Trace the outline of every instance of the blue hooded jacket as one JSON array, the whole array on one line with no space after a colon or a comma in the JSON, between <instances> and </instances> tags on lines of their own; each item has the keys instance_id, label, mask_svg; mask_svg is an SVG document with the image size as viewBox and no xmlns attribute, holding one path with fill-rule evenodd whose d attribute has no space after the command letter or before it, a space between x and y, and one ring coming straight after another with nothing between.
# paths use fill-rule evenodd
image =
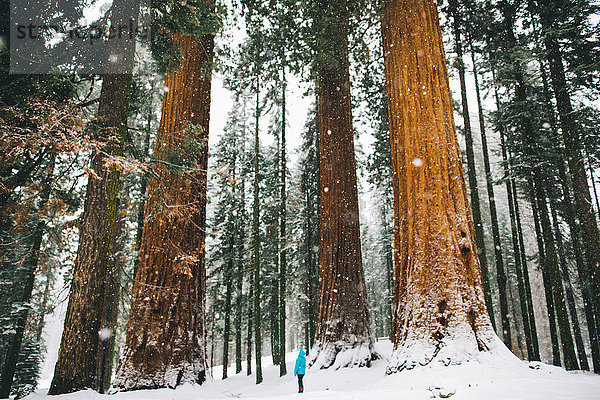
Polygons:
<instances>
[{"instance_id":1,"label":"blue hooded jacket","mask_svg":"<svg viewBox=\"0 0 600 400\"><path fill-rule=\"evenodd\" d=\"M305 353L303 349L300 349L299 354L297 358L294 370L294 374L295 376L299 374L304 376L305 372L306 364Z\"/></svg>"}]
</instances>

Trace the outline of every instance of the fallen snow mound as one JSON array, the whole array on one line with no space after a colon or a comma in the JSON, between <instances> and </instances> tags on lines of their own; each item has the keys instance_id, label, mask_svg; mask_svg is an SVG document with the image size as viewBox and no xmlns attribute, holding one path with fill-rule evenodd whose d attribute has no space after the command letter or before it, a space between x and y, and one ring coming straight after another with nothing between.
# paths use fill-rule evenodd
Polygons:
<instances>
[{"instance_id":1,"label":"fallen snow mound","mask_svg":"<svg viewBox=\"0 0 600 400\"><path fill-rule=\"evenodd\" d=\"M288 375L279 379L279 367L272 365L268 356L262 359L264 382L256 386L254 375L236 374L231 367L228 371L229 378L223 381L218 379L222 373L222 367L213 368L214 377L201 386L186 385L174 390L167 389L126 392L109 395L101 395L89 390L61 396L46 396L47 388L41 388L26 398L30 400L170 400L229 399L233 398L250 399L292 399L329 400L352 399L378 400L399 399L416 400L436 398L448 398L459 400L505 399L537 399L542 400L559 399L596 400L600 398L600 376L587 372L568 372L560 368L540 363L521 362L512 356L504 354L482 354L477 360L446 366L437 363L390 375L385 375L387 360L385 356L391 354L391 343L383 340L375 343L375 349L383 358L372 363L372 368L345 368L337 370L308 370L304 380L305 392L298 395L296 380L293 375L293 368L297 352L287 354Z\"/></svg>"}]
</instances>

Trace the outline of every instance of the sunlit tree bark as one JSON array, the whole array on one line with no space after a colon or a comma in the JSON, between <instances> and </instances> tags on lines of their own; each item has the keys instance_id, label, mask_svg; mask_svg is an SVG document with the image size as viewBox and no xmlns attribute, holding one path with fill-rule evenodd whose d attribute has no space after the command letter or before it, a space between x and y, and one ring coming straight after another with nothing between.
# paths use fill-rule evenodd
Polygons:
<instances>
[{"instance_id":1,"label":"sunlit tree bark","mask_svg":"<svg viewBox=\"0 0 600 400\"><path fill-rule=\"evenodd\" d=\"M431 0L387 0L383 14L382 30L392 156L395 218L395 275L393 353L386 372L391 373L429 363L436 359L445 363L459 363L481 352L503 347L493 330L486 308L474 234L473 222L469 207L459 148L455 130L445 57L436 3Z\"/></svg>"}]
</instances>

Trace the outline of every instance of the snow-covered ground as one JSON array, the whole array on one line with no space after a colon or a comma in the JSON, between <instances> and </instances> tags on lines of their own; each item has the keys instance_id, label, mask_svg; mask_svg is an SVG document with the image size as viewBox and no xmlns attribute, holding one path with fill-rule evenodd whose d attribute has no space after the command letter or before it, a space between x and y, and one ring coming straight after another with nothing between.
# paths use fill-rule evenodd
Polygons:
<instances>
[{"instance_id":1,"label":"snow-covered ground","mask_svg":"<svg viewBox=\"0 0 600 400\"><path fill-rule=\"evenodd\" d=\"M541 363L526 363L506 355L483 354L479 360L465 363L461 365L444 367L438 364L402 372L389 376L384 374L387 361L385 356L391 354L391 344L387 341L378 341L375 348L384 358L373 363L372 368L308 371L304 379L305 393L298 394L293 369L296 353L287 353L288 375L279 379L279 367L273 366L269 357L263 357L263 383L256 385L254 375L246 376L244 367L243 374L235 375L235 369L229 368L229 379L220 381L221 367L214 367L213 372L215 377L201 386L183 386L175 390L168 389L127 392L114 395L102 395L88 391L59 396L46 396L47 388L40 388L26 399L31 400L83 400L92 399L115 400L168 400L225 399L235 398L248 399L264 399L357 400L361 399L378 400L398 399L414 400L449 397L458 400L514 399L567 400L600 400L600 376L587 372L571 372Z\"/></svg>"}]
</instances>

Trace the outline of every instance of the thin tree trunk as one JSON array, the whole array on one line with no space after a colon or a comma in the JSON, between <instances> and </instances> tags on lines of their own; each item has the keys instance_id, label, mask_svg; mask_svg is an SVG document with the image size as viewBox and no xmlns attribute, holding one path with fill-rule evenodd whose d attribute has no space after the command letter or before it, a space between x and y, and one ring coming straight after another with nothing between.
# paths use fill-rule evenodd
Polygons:
<instances>
[{"instance_id":1,"label":"thin tree trunk","mask_svg":"<svg viewBox=\"0 0 600 400\"><path fill-rule=\"evenodd\" d=\"M563 243L562 234L558 220L555 206L550 199L550 208L552 220L559 257L561 277L563 282L567 301L568 310L571 318L575 343L580 366L582 370L589 370L589 366L581 332L573 291L569 275L569 269L565 254L566 252Z\"/></svg>"},{"instance_id":2,"label":"thin tree trunk","mask_svg":"<svg viewBox=\"0 0 600 400\"><path fill-rule=\"evenodd\" d=\"M233 279L232 274L233 274L234 242L233 234L229 239L229 251L228 249L229 259L226 269L224 273L225 286L226 290L225 295L225 312L224 329L223 340L222 379L227 379L227 371L229 364L229 345L231 329L231 319L233 287ZM235 175L233 179L235 180Z\"/></svg>"},{"instance_id":3,"label":"thin tree trunk","mask_svg":"<svg viewBox=\"0 0 600 400\"><path fill-rule=\"evenodd\" d=\"M531 336L534 351L532 360L536 361L540 361L539 343L537 333L533 303L532 291L531 288L529 274L529 270L527 262L527 256L525 250L524 236L521 222L520 211L517 188L514 178L511 182L512 188L513 202L518 236L519 246L523 268L523 279L525 286L525 291L527 299L527 305L529 317Z\"/></svg>"},{"instance_id":4,"label":"thin tree trunk","mask_svg":"<svg viewBox=\"0 0 600 400\"><path fill-rule=\"evenodd\" d=\"M543 267L548 270L552 291L556 313L558 320L558 325L565 366L567 370L579 369L575 352L568 314L565 302L565 298L563 285L559 269L558 258L547 206L545 190L542 184L543 180L542 175L535 170L532 178L533 189L538 202L538 210L544 243L545 255L545 262Z\"/></svg>"},{"instance_id":5,"label":"thin tree trunk","mask_svg":"<svg viewBox=\"0 0 600 400\"><path fill-rule=\"evenodd\" d=\"M472 43L470 43L471 51L471 57L473 65L473 74L475 82L476 95L478 108L479 123L486 180L491 219L495 258L497 274L497 279L500 301L502 326L510 329L510 325L508 321L508 303L506 287L507 283L507 279L502 251L502 245L498 221L496 204L492 174L490 164L485 122L479 84L477 63ZM529 328L529 322L526 328L526 341L528 349L528 354L531 354L530 350L531 344Z\"/></svg>"},{"instance_id":6,"label":"thin tree trunk","mask_svg":"<svg viewBox=\"0 0 600 400\"><path fill-rule=\"evenodd\" d=\"M236 359L236 375L242 371L242 325L243 303L243 286L245 245L244 247L245 237L245 212L242 211L245 210L245 181L246 177L242 167L242 172L240 173L241 191L238 211L238 215L236 219L236 230L238 234L237 263L236 286L235 323L236 331L235 345ZM234 200L237 204L238 200L235 196ZM245 144L245 131L243 137Z\"/></svg>"},{"instance_id":7,"label":"thin tree trunk","mask_svg":"<svg viewBox=\"0 0 600 400\"><path fill-rule=\"evenodd\" d=\"M520 328L517 322L518 318L517 317L517 313L516 296L514 296L512 286L510 283L510 275L508 272L507 277L507 291L508 297L511 302L512 315L514 323L514 329L516 334L517 346L519 353L518 357L525 360L525 354L523 348L522 339L520 333ZM515 351L513 348L513 354Z\"/></svg>"},{"instance_id":8,"label":"thin tree trunk","mask_svg":"<svg viewBox=\"0 0 600 400\"><path fill-rule=\"evenodd\" d=\"M505 184L507 192L511 229L511 233L515 262L515 268L517 276L517 284L521 309L521 313L529 360L540 361L539 349L532 304L531 292L527 291L526 278L528 283L528 273L526 257L521 256L524 252L519 239L521 231L520 222L520 216L518 210L518 199L516 195L516 188L512 174L512 164L505 141L505 128L500 120L498 124L501 143L501 150L504 168L505 180ZM494 86L495 99L497 109L500 110L500 101L497 88L498 87ZM495 73L492 67L492 73L495 81Z\"/></svg>"},{"instance_id":9,"label":"thin tree trunk","mask_svg":"<svg viewBox=\"0 0 600 400\"><path fill-rule=\"evenodd\" d=\"M276 260L276 275L272 281L272 289L270 305L270 318L271 352L273 365L279 365L279 317L278 313L279 305L279 264ZM277 251L276 255L277 259L279 251Z\"/></svg>"},{"instance_id":10,"label":"thin tree trunk","mask_svg":"<svg viewBox=\"0 0 600 400\"><path fill-rule=\"evenodd\" d=\"M122 362L117 372L114 386L125 391L148 388L175 387L183 383L202 383L206 378L205 319L205 264L206 181L211 74L203 72L212 61L214 37L208 34L201 38L179 34L172 36L182 53L180 67L166 76L161 118L154 152L157 162L154 168L155 176L149 182L145 214L147 221L144 227L138 268L133 289L133 298ZM180 151L186 152L177 156L191 161L192 165L173 166L171 155ZM191 140L196 144L192 149L186 149Z\"/></svg>"},{"instance_id":11,"label":"thin tree trunk","mask_svg":"<svg viewBox=\"0 0 600 400\"><path fill-rule=\"evenodd\" d=\"M390 341L393 336L393 277L394 271L393 246L389 239L394 234L388 229L390 228L388 216L389 210L387 202L386 201L382 207L382 223L384 226L384 233L385 237L384 246L386 266L386 294L385 313L387 324L387 329L385 329L385 334L389 335Z\"/></svg>"},{"instance_id":12,"label":"thin tree trunk","mask_svg":"<svg viewBox=\"0 0 600 400\"><path fill-rule=\"evenodd\" d=\"M254 300L254 286L252 282L253 280L253 273L251 273L249 277L249 287L250 285L248 300L248 306L247 347L246 357L247 365L247 374L248 376L252 374L252 348L253 326L253 314L254 314L252 305Z\"/></svg>"},{"instance_id":13,"label":"thin tree trunk","mask_svg":"<svg viewBox=\"0 0 600 400\"><path fill-rule=\"evenodd\" d=\"M467 96L465 71L462 44L456 0L452 0L450 6L453 22L453 31L455 43L455 47L461 92L461 103L466 147L467 163L467 173L469 184L470 202L475 233L475 237L482 277L486 305L492 325L496 331L495 317L490 284L490 275L487 260L483 222L481 212L479 192L475 162L473 140ZM508 304L505 296L501 297L501 309L502 337L509 350L512 345L510 326L508 318ZM501 293L506 291L506 279L502 268L498 275L499 288Z\"/></svg>"},{"instance_id":14,"label":"thin tree trunk","mask_svg":"<svg viewBox=\"0 0 600 400\"><path fill-rule=\"evenodd\" d=\"M370 329L366 288L362 263L356 168L352 123L348 47L348 6L345 0L337 0L330 4L322 5L318 22L320 31L319 41L322 52L318 56L318 118L320 157L320 244L319 305L315 344L311 352L309 364L316 368L366 366L376 357L373 347L373 341Z\"/></svg>"},{"instance_id":15,"label":"thin tree trunk","mask_svg":"<svg viewBox=\"0 0 600 400\"><path fill-rule=\"evenodd\" d=\"M23 285L22 292L19 303L17 305L20 309L16 320L14 332L8 341L7 352L3 357L4 361L2 365L0 380L0 398L9 398L13 381L22 344L30 309L28 304L31 298L34 287L36 272L40 257L40 250L46 225L40 218L38 214L38 220L32 233L31 245L24 263L24 268L26 272L26 279ZM55 155L52 153L45 182L43 182L43 188L40 194L40 207L37 212L39 214L48 202L50 197Z\"/></svg>"},{"instance_id":16,"label":"thin tree trunk","mask_svg":"<svg viewBox=\"0 0 600 400\"><path fill-rule=\"evenodd\" d=\"M254 296L253 300L254 310L254 323L256 378L257 385L263 381L261 364L262 352L261 317L260 298L261 290L260 283L260 248L259 225L260 210L259 201L259 161L259 128L260 106L259 78L257 74L256 81L256 102L255 125L254 148L254 179L253 188L254 192L253 207L253 280Z\"/></svg>"},{"instance_id":17,"label":"thin tree trunk","mask_svg":"<svg viewBox=\"0 0 600 400\"><path fill-rule=\"evenodd\" d=\"M538 207L534 192L532 187L530 187L530 199L534 221L535 232L537 241L539 265L541 270L548 314L550 337L551 335L553 365L557 366L561 366L560 348L556 324L555 306L552 291L552 287L548 271L547 272L545 257L545 247L540 222Z\"/></svg>"},{"instance_id":18,"label":"thin tree trunk","mask_svg":"<svg viewBox=\"0 0 600 400\"><path fill-rule=\"evenodd\" d=\"M315 295L313 287L315 265L313 248L314 244L312 241L313 235L312 214L313 214L311 197L308 182L307 174L305 171L302 184L306 201L305 216L305 239L304 243L305 251L306 283L307 300L306 313L307 324L306 341L307 351L312 348L314 339L316 315L315 310Z\"/></svg>"},{"instance_id":19,"label":"thin tree trunk","mask_svg":"<svg viewBox=\"0 0 600 400\"><path fill-rule=\"evenodd\" d=\"M600 374L600 348L598 338L598 332L596 328L596 318L594 315L594 299L590 292L590 287L588 266L585 262L581 245L580 227L576 220L576 214L573 207L571 182L568 177L565 165L566 156L564 146L561 146L561 158L556 163L559 175L563 197L562 202L564 209L564 216L569 228L574 255L579 278L590 342L594 371ZM549 117L552 131L555 137L559 137L558 124L551 100L551 96L545 63L540 59L544 96ZM585 363L581 361L582 368L588 363L586 358Z\"/></svg>"},{"instance_id":20,"label":"thin tree trunk","mask_svg":"<svg viewBox=\"0 0 600 400\"><path fill-rule=\"evenodd\" d=\"M588 149L584 146L584 151L586 158L588 162L588 169L590 176L590 180L594 195L596 206L596 212L599 217L600 215L600 203L596 186L596 181L594 176L594 172L591 158Z\"/></svg>"},{"instance_id":21,"label":"thin tree trunk","mask_svg":"<svg viewBox=\"0 0 600 400\"><path fill-rule=\"evenodd\" d=\"M280 376L287 375L287 369L285 357L286 351L286 290L287 268L287 260L286 256L287 238L286 234L287 212L286 204L287 200L286 189L286 175L287 173L286 162L286 90L287 82L285 72L286 65L285 60L285 53L283 53L282 82L282 111L281 142L281 180L280 231L279 288L279 354Z\"/></svg>"},{"instance_id":22,"label":"thin tree trunk","mask_svg":"<svg viewBox=\"0 0 600 400\"><path fill-rule=\"evenodd\" d=\"M436 3L431 0L387 0L383 14L382 31L393 171L395 242L394 350L387 368L387 374L427 364L435 360L458 363L481 352L496 348L500 342L495 334L486 308L472 216L470 210L455 127L443 44Z\"/></svg>"},{"instance_id":23,"label":"thin tree trunk","mask_svg":"<svg viewBox=\"0 0 600 400\"><path fill-rule=\"evenodd\" d=\"M595 296L595 303L598 310L600 303L600 234L595 213L593 209L587 177L584 164L583 149L567 83L563 62L563 57L557 40L550 32L552 31L555 17L548 11L553 8L537 7L544 34L544 43L546 48L549 65L551 81L555 97L565 148L565 153L573 187L575 208L580 222L584 254L588 263L594 288L592 292Z\"/></svg>"}]
</instances>

